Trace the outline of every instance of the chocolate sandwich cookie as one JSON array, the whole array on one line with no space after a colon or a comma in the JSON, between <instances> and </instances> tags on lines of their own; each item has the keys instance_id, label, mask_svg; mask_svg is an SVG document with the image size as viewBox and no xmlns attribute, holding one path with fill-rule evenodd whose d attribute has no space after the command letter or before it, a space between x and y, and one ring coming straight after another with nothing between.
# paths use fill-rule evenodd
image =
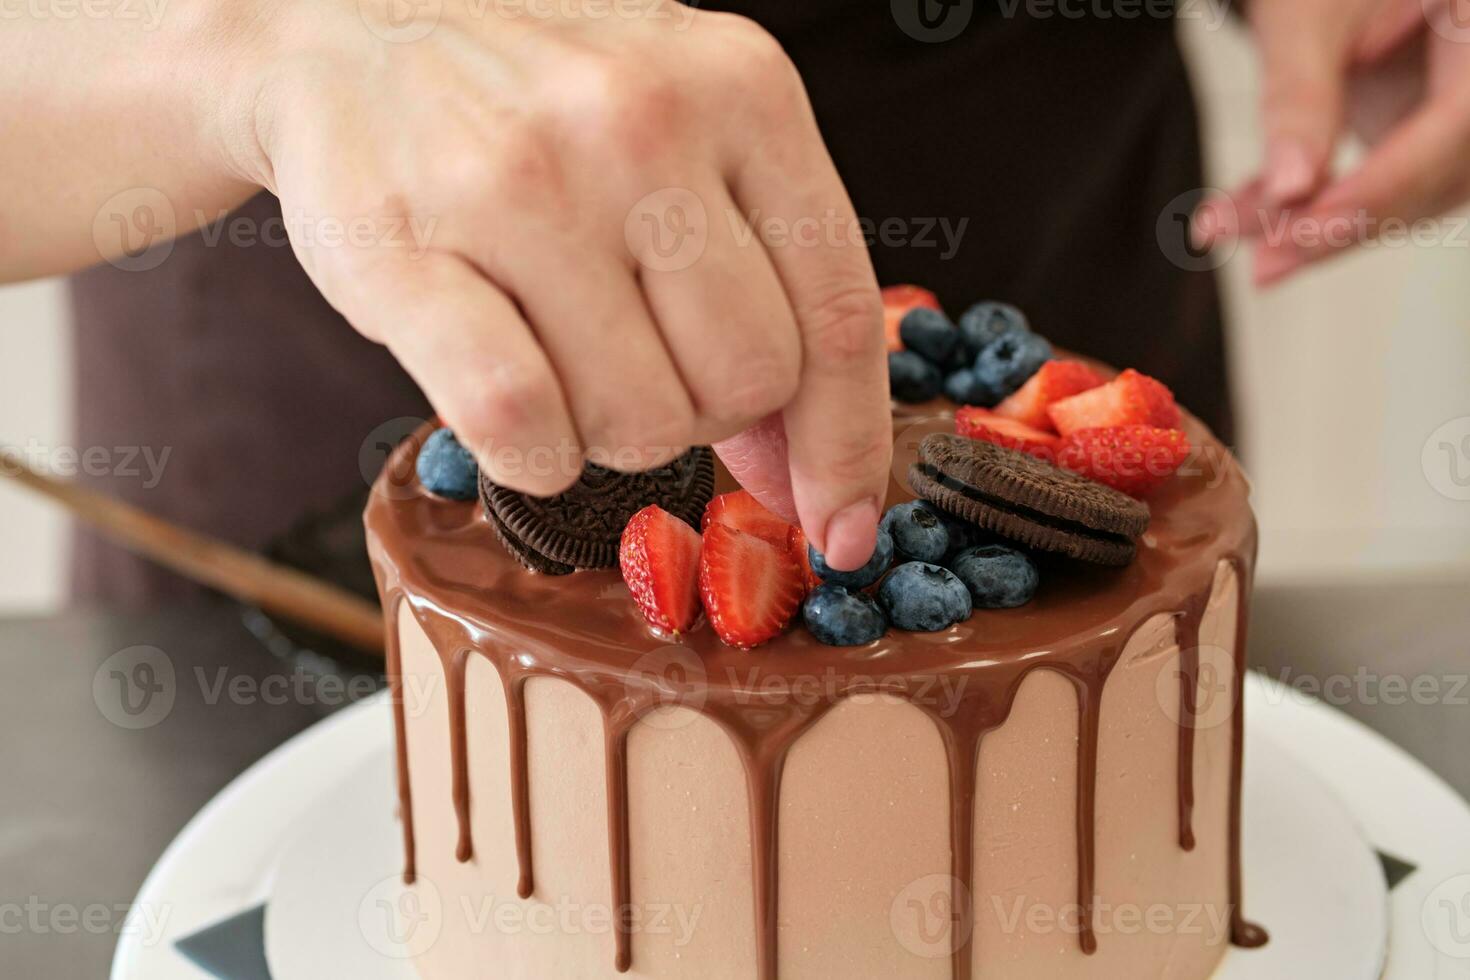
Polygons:
<instances>
[{"instance_id":1,"label":"chocolate sandwich cookie","mask_svg":"<svg viewBox=\"0 0 1470 980\"><path fill-rule=\"evenodd\" d=\"M623 473L588 463L577 483L561 494L539 498L497 485L481 473L480 495L489 520L505 548L530 570L558 576L575 570L616 566L620 536L631 516L652 503L696 527L714 491L713 452L707 447L698 447L657 469L639 473Z\"/></svg>"},{"instance_id":2,"label":"chocolate sandwich cookie","mask_svg":"<svg viewBox=\"0 0 1470 980\"><path fill-rule=\"evenodd\" d=\"M1127 565L1136 553L1135 539L1147 528L1151 516L1145 504L1110 488L1016 450L952 434L936 433L926 437L920 445L919 460L909 468L910 483L918 495L946 511L1024 545L1100 564Z\"/></svg>"}]
</instances>

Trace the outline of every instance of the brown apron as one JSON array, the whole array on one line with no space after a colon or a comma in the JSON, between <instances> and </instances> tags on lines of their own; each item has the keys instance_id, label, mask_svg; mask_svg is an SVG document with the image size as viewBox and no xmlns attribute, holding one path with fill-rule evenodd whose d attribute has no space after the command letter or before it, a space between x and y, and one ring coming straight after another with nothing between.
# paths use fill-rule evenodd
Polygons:
<instances>
[{"instance_id":1,"label":"brown apron","mask_svg":"<svg viewBox=\"0 0 1470 980\"><path fill-rule=\"evenodd\" d=\"M1158 241L1159 219L1177 197L1203 184L1195 107L1171 20L1070 15L1095 4L1027 5L1022 2L804 0L737 0L714 5L749 15L777 34L802 71L830 147L860 214L874 229L873 257L883 283L915 282L936 290L952 313L983 297L1018 303L1056 344L1159 376L1228 443L1231 436L1220 308L1213 275L1183 268ZM391 420L427 414L427 402L386 352L362 339L320 298L284 244L233 245L225 235L211 246L198 234L179 241L159 268L137 273L102 265L74 279L79 446L145 447L168 455L157 483L135 469L82 479L156 513L257 549L302 515L362 489L378 443L403 433ZM186 593L188 585L82 532L76 542L74 583L78 599L138 602ZM279 213L275 198L261 194L239 212L259 225Z\"/></svg>"}]
</instances>

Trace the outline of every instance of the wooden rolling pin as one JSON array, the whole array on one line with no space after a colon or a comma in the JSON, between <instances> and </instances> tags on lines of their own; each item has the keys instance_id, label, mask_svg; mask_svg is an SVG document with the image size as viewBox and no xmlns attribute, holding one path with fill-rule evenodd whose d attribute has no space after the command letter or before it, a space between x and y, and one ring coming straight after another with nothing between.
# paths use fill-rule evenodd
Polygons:
<instances>
[{"instance_id":1,"label":"wooden rolling pin","mask_svg":"<svg viewBox=\"0 0 1470 980\"><path fill-rule=\"evenodd\" d=\"M38 472L12 451L0 450L0 474L60 504L73 516L95 528L106 537L190 579L271 613L325 633L370 654L383 655L383 627L380 611L374 604L333 584L209 536L182 528L130 505Z\"/></svg>"}]
</instances>

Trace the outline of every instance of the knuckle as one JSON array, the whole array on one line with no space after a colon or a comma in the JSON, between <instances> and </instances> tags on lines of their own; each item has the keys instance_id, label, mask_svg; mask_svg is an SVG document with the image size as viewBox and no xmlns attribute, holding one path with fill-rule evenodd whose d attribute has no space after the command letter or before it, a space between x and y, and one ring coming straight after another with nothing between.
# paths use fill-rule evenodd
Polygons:
<instances>
[{"instance_id":1,"label":"knuckle","mask_svg":"<svg viewBox=\"0 0 1470 980\"><path fill-rule=\"evenodd\" d=\"M445 166L449 167L447 188L465 198L478 199L488 196L498 202L556 199L564 185L555 147L541 126L527 119L515 119L498 128L495 146L487 152L474 150L453 154Z\"/></svg>"},{"instance_id":2,"label":"knuckle","mask_svg":"<svg viewBox=\"0 0 1470 980\"><path fill-rule=\"evenodd\" d=\"M563 106L570 131L624 154L649 155L657 153L671 135L679 132L684 115L684 97L682 88L664 72L649 66L635 67L622 58L587 59L578 67L576 83L570 86Z\"/></svg>"},{"instance_id":3,"label":"knuckle","mask_svg":"<svg viewBox=\"0 0 1470 980\"><path fill-rule=\"evenodd\" d=\"M725 375L732 380L709 390L700 400L701 413L718 422L744 422L758 420L787 405L795 396L799 386L799 367L795 362L783 361L765 363L753 362L730 369Z\"/></svg>"},{"instance_id":4,"label":"knuckle","mask_svg":"<svg viewBox=\"0 0 1470 980\"><path fill-rule=\"evenodd\" d=\"M528 365L499 364L476 384L461 411L467 416L467 427L486 436L503 438L522 431L554 410L558 392L556 382L549 369Z\"/></svg>"},{"instance_id":5,"label":"knuckle","mask_svg":"<svg viewBox=\"0 0 1470 980\"><path fill-rule=\"evenodd\" d=\"M828 293L826 297L799 315L804 327L804 345L810 357L819 362L843 367L876 359L885 347L882 324L882 304L877 290L867 285L842 288Z\"/></svg>"},{"instance_id":6,"label":"knuckle","mask_svg":"<svg viewBox=\"0 0 1470 980\"><path fill-rule=\"evenodd\" d=\"M711 62L721 80L735 83L742 99L764 110L796 108L804 90L796 66L778 40L754 21L737 15L726 15L720 19L716 40L718 54Z\"/></svg>"}]
</instances>

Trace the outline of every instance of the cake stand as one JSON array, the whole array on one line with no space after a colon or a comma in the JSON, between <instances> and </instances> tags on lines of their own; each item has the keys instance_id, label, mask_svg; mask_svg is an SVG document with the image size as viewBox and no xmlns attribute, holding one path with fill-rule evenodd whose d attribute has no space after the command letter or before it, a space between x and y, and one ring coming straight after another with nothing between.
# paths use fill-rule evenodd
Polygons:
<instances>
[{"instance_id":1,"label":"cake stand","mask_svg":"<svg viewBox=\"0 0 1470 980\"><path fill-rule=\"evenodd\" d=\"M1350 718L1254 674L1248 684L1245 869L1249 914L1272 930L1274 940L1261 950L1232 949L1213 980L1452 980L1470 980L1470 808L1447 786L1400 750ZM138 909L167 910L166 927L150 946L125 926L113 964L112 980L202 980L211 976L178 951L175 942L264 904L266 945L273 980L304 980L342 974L361 980L415 980L407 957L426 935L392 929L393 914L407 913L397 880L400 840L393 818L391 716L387 700L380 696L339 713L277 749L238 778L195 817L159 860L136 899Z\"/></svg>"}]
</instances>

